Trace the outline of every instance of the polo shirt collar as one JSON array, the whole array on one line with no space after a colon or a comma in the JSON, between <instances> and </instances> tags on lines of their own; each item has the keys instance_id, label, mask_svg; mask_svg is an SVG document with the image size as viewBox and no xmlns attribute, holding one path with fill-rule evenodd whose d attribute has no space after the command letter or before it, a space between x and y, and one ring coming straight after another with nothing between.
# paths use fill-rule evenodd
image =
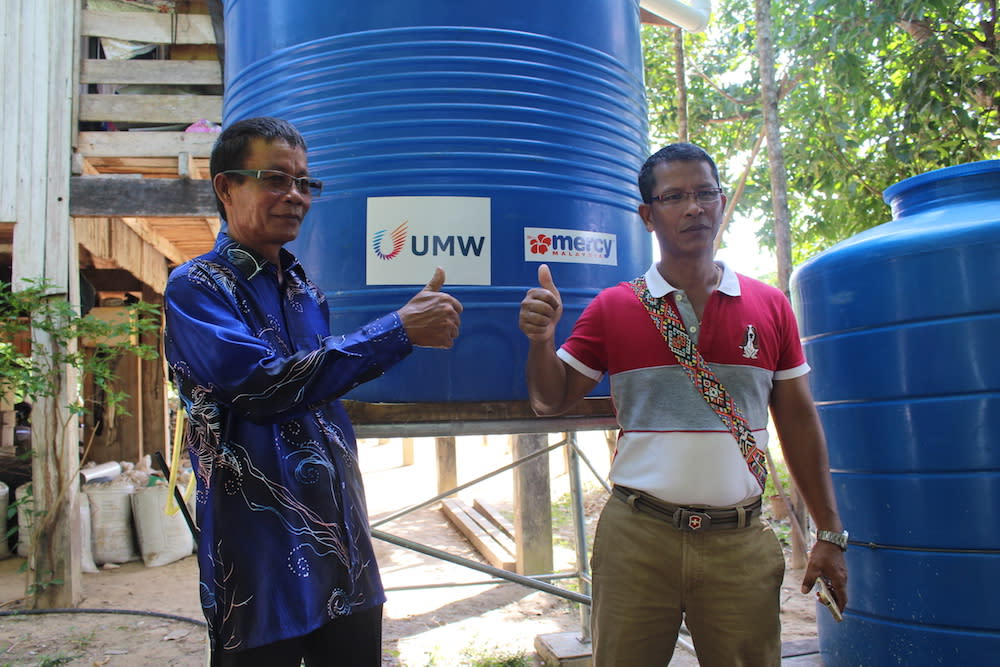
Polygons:
<instances>
[{"instance_id":1,"label":"polo shirt collar","mask_svg":"<svg viewBox=\"0 0 1000 667\"><path fill-rule=\"evenodd\" d=\"M660 298L671 292L680 290L664 279L657 269L655 260L645 274L647 286L651 295L655 298ZM714 262L723 268L723 274L717 291L735 297L740 296L741 292L738 274L733 270L721 259Z\"/></svg>"}]
</instances>

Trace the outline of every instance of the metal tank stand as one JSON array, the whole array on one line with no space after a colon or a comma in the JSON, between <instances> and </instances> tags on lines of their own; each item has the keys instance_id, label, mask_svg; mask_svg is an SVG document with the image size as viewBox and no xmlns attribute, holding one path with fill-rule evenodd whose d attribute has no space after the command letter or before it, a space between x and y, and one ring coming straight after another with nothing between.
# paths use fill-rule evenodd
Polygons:
<instances>
[{"instance_id":1,"label":"metal tank stand","mask_svg":"<svg viewBox=\"0 0 1000 667\"><path fill-rule=\"evenodd\" d=\"M457 435L540 434L564 432L567 436L559 442L540 448L482 476L372 522L372 535L386 542L490 575L492 579L476 582L408 586L407 589L511 582L579 603L581 631L538 636L535 643L539 654L557 658L556 664L572 664L563 661L568 646L581 657L590 655L590 622L591 586L581 473L581 461L610 494L610 488L578 445L576 435L578 431L615 429L617 425L609 399L584 399L569 415L557 418L539 418L534 416L526 402L508 403L426 404L369 404L344 401L358 438L412 437L452 437ZM466 558L386 532L379 527L502 473L564 447L570 484L571 505L576 549L576 571L533 575L522 575ZM548 582L576 577L580 593Z\"/></svg>"}]
</instances>

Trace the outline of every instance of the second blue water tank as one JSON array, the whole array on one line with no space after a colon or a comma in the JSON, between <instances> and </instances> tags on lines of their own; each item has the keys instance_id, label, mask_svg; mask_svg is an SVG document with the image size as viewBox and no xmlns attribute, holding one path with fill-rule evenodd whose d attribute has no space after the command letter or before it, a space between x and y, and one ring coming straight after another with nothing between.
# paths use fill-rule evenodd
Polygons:
<instances>
[{"instance_id":1,"label":"second blue water tank","mask_svg":"<svg viewBox=\"0 0 1000 667\"><path fill-rule=\"evenodd\" d=\"M522 370L528 343L517 328L517 307L527 288L535 285L538 264L549 263L566 309L558 334L561 339L597 290L645 272L651 257L649 236L637 215L636 173L647 153L646 120L637 0L582 0L573 4L517 0L499 4L449 0L315 1L226 0L226 124L251 116L276 115L295 123L308 141L311 172L325 181L325 195L314 203L297 242L289 245L330 299L333 331L347 331L400 306L425 284L438 264L447 271L446 286L465 306L461 336L452 351L419 350L382 378L355 389L347 398L376 402L513 400L527 398Z\"/></svg>"},{"instance_id":2,"label":"second blue water tank","mask_svg":"<svg viewBox=\"0 0 1000 667\"><path fill-rule=\"evenodd\" d=\"M1000 607L994 589L1000 570L1000 178L1000 160L949 167L908 179L887 189L884 198L891 206L894 219L837 245L802 266L792 279L792 293L812 374L812 386L828 441L837 502L851 539L847 554L850 600L843 623L837 625L825 611L817 610L824 665L995 665L1000 655Z\"/></svg>"}]
</instances>

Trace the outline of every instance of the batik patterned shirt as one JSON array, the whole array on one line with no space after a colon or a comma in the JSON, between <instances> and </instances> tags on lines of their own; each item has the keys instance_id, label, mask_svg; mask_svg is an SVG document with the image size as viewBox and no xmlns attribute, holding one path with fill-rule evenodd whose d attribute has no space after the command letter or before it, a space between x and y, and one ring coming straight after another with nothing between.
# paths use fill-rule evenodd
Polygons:
<instances>
[{"instance_id":1,"label":"batik patterned shirt","mask_svg":"<svg viewBox=\"0 0 1000 667\"><path fill-rule=\"evenodd\" d=\"M165 299L165 353L188 420L184 436L197 480L198 555L202 604L215 649L238 651L309 633L337 617L380 605L385 599L372 548L355 435L338 397L357 385L378 376L413 350L397 313L388 314L347 335L330 336L328 303L291 254L281 250L281 269L222 233L212 251L176 268L169 278Z\"/></svg>"}]
</instances>

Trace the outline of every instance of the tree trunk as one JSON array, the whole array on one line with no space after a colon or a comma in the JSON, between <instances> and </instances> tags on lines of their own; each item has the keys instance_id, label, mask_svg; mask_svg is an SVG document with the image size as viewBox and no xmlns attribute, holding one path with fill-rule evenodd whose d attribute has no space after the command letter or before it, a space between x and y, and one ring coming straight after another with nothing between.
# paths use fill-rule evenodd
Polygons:
<instances>
[{"instance_id":1,"label":"tree trunk","mask_svg":"<svg viewBox=\"0 0 1000 667\"><path fill-rule=\"evenodd\" d=\"M69 413L68 406L74 403L77 373L67 367L62 373L54 374L58 379L54 384L52 396L36 399L32 412L32 477L33 527L31 537L31 561L33 568L29 569L27 593L33 597L34 608L66 608L75 606L82 596L81 553L78 474L79 460L77 418ZM34 327L33 333L36 343L50 349L57 343L44 331ZM48 356L52 358L57 356L54 349Z\"/></svg>"},{"instance_id":2,"label":"tree trunk","mask_svg":"<svg viewBox=\"0 0 1000 667\"><path fill-rule=\"evenodd\" d=\"M757 28L757 46L762 94L762 106L767 139L776 245L778 287L788 295L791 267L790 218L787 199L787 177L780 134L777 88L775 84L775 72L770 0L755 0L755 9Z\"/></svg>"},{"instance_id":3,"label":"tree trunk","mask_svg":"<svg viewBox=\"0 0 1000 667\"><path fill-rule=\"evenodd\" d=\"M677 94L678 141L687 143L689 135L688 129L687 94L683 34L683 30L678 27L673 29L674 57Z\"/></svg>"}]
</instances>

